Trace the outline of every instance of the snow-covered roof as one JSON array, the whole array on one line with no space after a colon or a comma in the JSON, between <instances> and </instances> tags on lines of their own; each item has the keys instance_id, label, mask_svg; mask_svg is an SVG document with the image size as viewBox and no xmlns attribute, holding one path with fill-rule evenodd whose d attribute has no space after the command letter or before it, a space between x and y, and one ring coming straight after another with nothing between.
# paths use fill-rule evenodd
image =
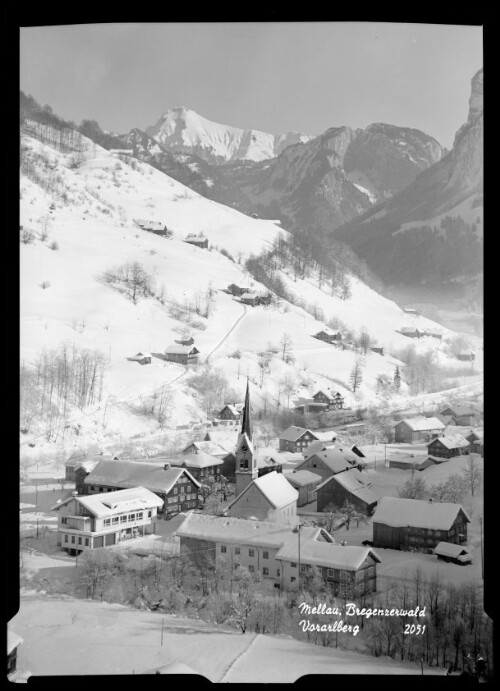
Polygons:
<instances>
[{"instance_id":1,"label":"snow-covered roof","mask_svg":"<svg viewBox=\"0 0 500 691\"><path fill-rule=\"evenodd\" d=\"M184 345L175 343L168 346L165 351L166 354L184 354L188 355L192 353L199 353L195 346L191 345Z\"/></svg>"},{"instance_id":2,"label":"snow-covered roof","mask_svg":"<svg viewBox=\"0 0 500 691\"><path fill-rule=\"evenodd\" d=\"M439 437L432 442L431 444L438 442L448 449L463 448L470 446L470 442L461 435L449 435L445 436Z\"/></svg>"},{"instance_id":3,"label":"snow-covered roof","mask_svg":"<svg viewBox=\"0 0 500 691\"><path fill-rule=\"evenodd\" d=\"M137 359L147 357L151 358L151 353L147 352L138 352L137 354L130 358L131 359Z\"/></svg>"},{"instance_id":4,"label":"snow-covered roof","mask_svg":"<svg viewBox=\"0 0 500 691\"><path fill-rule=\"evenodd\" d=\"M301 438L306 432L313 436L314 440L318 438L308 429L292 425L285 430L280 434L280 438L286 441L290 441L294 442Z\"/></svg>"},{"instance_id":5,"label":"snow-covered roof","mask_svg":"<svg viewBox=\"0 0 500 691\"><path fill-rule=\"evenodd\" d=\"M337 482L349 492L368 504L372 504L377 502L378 498L366 485L359 470L355 468L350 468L352 469L333 475L319 485L318 489L322 488L331 482Z\"/></svg>"},{"instance_id":6,"label":"snow-covered roof","mask_svg":"<svg viewBox=\"0 0 500 691\"><path fill-rule=\"evenodd\" d=\"M144 221L142 221L137 224L139 225L145 230L162 230L167 227L164 224L160 222Z\"/></svg>"},{"instance_id":7,"label":"snow-covered roof","mask_svg":"<svg viewBox=\"0 0 500 691\"><path fill-rule=\"evenodd\" d=\"M194 453L186 453L180 456L170 459L171 465L177 466L186 465L187 467L200 468L222 465L224 461L203 451L199 451Z\"/></svg>"},{"instance_id":8,"label":"snow-covered roof","mask_svg":"<svg viewBox=\"0 0 500 691\"><path fill-rule=\"evenodd\" d=\"M256 293L246 292L241 295L240 299L251 299L251 300L255 299L259 297Z\"/></svg>"},{"instance_id":9,"label":"snow-covered roof","mask_svg":"<svg viewBox=\"0 0 500 691\"><path fill-rule=\"evenodd\" d=\"M303 454L304 458L308 458L315 454L319 452L335 446L336 442L335 440L326 441L321 439L319 439L310 443L306 449L304 449Z\"/></svg>"},{"instance_id":10,"label":"snow-covered roof","mask_svg":"<svg viewBox=\"0 0 500 691\"><path fill-rule=\"evenodd\" d=\"M235 503L239 501L244 494L249 491L251 487L255 486L275 509L279 509L298 499L298 493L281 473L277 473L275 470L260 477L256 478L228 505L229 510Z\"/></svg>"},{"instance_id":11,"label":"snow-covered roof","mask_svg":"<svg viewBox=\"0 0 500 691\"><path fill-rule=\"evenodd\" d=\"M129 488L141 486L153 491L160 491L167 494L178 479L184 472L195 486L200 485L185 468L165 467L160 463L139 462L115 460L103 460L91 471L84 481L86 485L98 485L115 486L123 488Z\"/></svg>"},{"instance_id":12,"label":"snow-covered roof","mask_svg":"<svg viewBox=\"0 0 500 691\"><path fill-rule=\"evenodd\" d=\"M232 517L221 517L204 514L191 513L176 531L176 536L197 538L203 540L214 541L242 545L257 545L273 547L280 547L288 539L293 539L296 543L297 537L290 525L283 525L271 522L254 520ZM301 531L301 546L309 540L316 540L322 531L318 528L304 527Z\"/></svg>"},{"instance_id":13,"label":"snow-covered roof","mask_svg":"<svg viewBox=\"0 0 500 691\"><path fill-rule=\"evenodd\" d=\"M484 429L477 429L475 430L471 430L469 437L473 437L473 440L478 441L483 441L484 439Z\"/></svg>"},{"instance_id":14,"label":"snow-covered roof","mask_svg":"<svg viewBox=\"0 0 500 691\"><path fill-rule=\"evenodd\" d=\"M377 562L382 562L379 556L372 548L353 546L344 546L321 541L313 541L303 542L301 536L300 557L301 563L343 570L355 571L360 568L364 561L370 556ZM276 555L276 559L280 560L298 562L298 540L290 540L279 549Z\"/></svg>"},{"instance_id":15,"label":"snow-covered roof","mask_svg":"<svg viewBox=\"0 0 500 691\"><path fill-rule=\"evenodd\" d=\"M463 554L469 554L470 552L467 548L461 545L446 542L442 541L444 542L439 542L433 550L434 554L439 555L453 557L455 558Z\"/></svg>"},{"instance_id":16,"label":"snow-covered roof","mask_svg":"<svg viewBox=\"0 0 500 691\"><path fill-rule=\"evenodd\" d=\"M241 414L241 408L237 409L236 405L231 404L227 404L222 408L221 413L227 408L233 415L238 416Z\"/></svg>"},{"instance_id":17,"label":"snow-covered roof","mask_svg":"<svg viewBox=\"0 0 500 691\"><path fill-rule=\"evenodd\" d=\"M222 457L227 455L228 451L219 444L213 441L198 441L189 443L183 451L183 453L188 453L188 449L193 447L199 452L203 452L212 456L218 457Z\"/></svg>"},{"instance_id":18,"label":"snow-covered roof","mask_svg":"<svg viewBox=\"0 0 500 691\"><path fill-rule=\"evenodd\" d=\"M126 511L146 509L163 506L163 500L159 498L156 494L141 486L137 487L110 492L78 496L74 498L90 512L97 517L105 517Z\"/></svg>"},{"instance_id":19,"label":"snow-covered roof","mask_svg":"<svg viewBox=\"0 0 500 691\"><path fill-rule=\"evenodd\" d=\"M298 470L313 457L318 459L329 469L334 473L337 473L350 468L354 465L358 465L361 463L360 458L349 449L346 449L334 447L327 447L326 449L318 451L313 454L308 456L302 463L297 466Z\"/></svg>"},{"instance_id":20,"label":"snow-covered roof","mask_svg":"<svg viewBox=\"0 0 500 691\"><path fill-rule=\"evenodd\" d=\"M78 463L75 467L75 471L81 468L85 470L86 472L90 473L97 465L102 459L99 460L95 459L83 459L82 461Z\"/></svg>"},{"instance_id":21,"label":"snow-covered roof","mask_svg":"<svg viewBox=\"0 0 500 691\"><path fill-rule=\"evenodd\" d=\"M412 431L424 431L438 429L444 429L445 425L438 418L434 417L427 417L420 416L413 418L409 418L401 420L398 424L404 423L409 426Z\"/></svg>"},{"instance_id":22,"label":"snow-covered roof","mask_svg":"<svg viewBox=\"0 0 500 691\"><path fill-rule=\"evenodd\" d=\"M388 459L389 463L395 462L404 464L409 466L409 467L413 466L417 467L422 464L430 458L434 459L435 458L424 454L417 455L413 454L409 454L395 453Z\"/></svg>"},{"instance_id":23,"label":"snow-covered roof","mask_svg":"<svg viewBox=\"0 0 500 691\"><path fill-rule=\"evenodd\" d=\"M442 414L445 414L448 410L456 417L467 416L476 414L476 410L471 407L463 405L451 405L453 406L448 406L441 411Z\"/></svg>"},{"instance_id":24,"label":"snow-covered roof","mask_svg":"<svg viewBox=\"0 0 500 691\"><path fill-rule=\"evenodd\" d=\"M469 523L470 519L463 507L459 504L392 497L383 497L379 502L373 518L373 523L381 523L396 527L414 527L439 530L449 530L461 510Z\"/></svg>"},{"instance_id":25,"label":"snow-covered roof","mask_svg":"<svg viewBox=\"0 0 500 691\"><path fill-rule=\"evenodd\" d=\"M311 484L319 484L322 480L321 476L317 474L307 470L301 470L284 473L284 475L288 482L293 486L300 487L305 486Z\"/></svg>"}]
</instances>

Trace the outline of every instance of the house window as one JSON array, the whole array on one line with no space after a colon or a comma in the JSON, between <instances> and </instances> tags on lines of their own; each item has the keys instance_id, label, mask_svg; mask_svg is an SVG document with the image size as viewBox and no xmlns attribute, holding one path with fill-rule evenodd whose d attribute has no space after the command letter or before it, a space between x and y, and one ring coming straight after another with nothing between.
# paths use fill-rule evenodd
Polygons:
<instances>
[{"instance_id":1,"label":"house window","mask_svg":"<svg viewBox=\"0 0 500 691\"><path fill-rule=\"evenodd\" d=\"M221 548L221 553L226 553L227 551L226 546L222 545Z\"/></svg>"},{"instance_id":2,"label":"house window","mask_svg":"<svg viewBox=\"0 0 500 691\"><path fill-rule=\"evenodd\" d=\"M119 517L117 516L112 518L112 523L115 524L119 522Z\"/></svg>"},{"instance_id":3,"label":"house window","mask_svg":"<svg viewBox=\"0 0 500 691\"><path fill-rule=\"evenodd\" d=\"M277 569L277 577L280 577L280 569Z\"/></svg>"},{"instance_id":4,"label":"house window","mask_svg":"<svg viewBox=\"0 0 500 691\"><path fill-rule=\"evenodd\" d=\"M111 519L107 518L109 519L104 519L104 526L110 525L111 521Z\"/></svg>"},{"instance_id":5,"label":"house window","mask_svg":"<svg viewBox=\"0 0 500 691\"><path fill-rule=\"evenodd\" d=\"M176 486L174 489L174 494L177 494L178 493L178 489Z\"/></svg>"},{"instance_id":6,"label":"house window","mask_svg":"<svg viewBox=\"0 0 500 691\"><path fill-rule=\"evenodd\" d=\"M240 553L240 549L241 548L237 547L235 549L235 555L239 555Z\"/></svg>"},{"instance_id":7,"label":"house window","mask_svg":"<svg viewBox=\"0 0 500 691\"><path fill-rule=\"evenodd\" d=\"M127 518L127 516L125 515L121 515L120 518L120 522L126 522Z\"/></svg>"},{"instance_id":8,"label":"house window","mask_svg":"<svg viewBox=\"0 0 500 691\"><path fill-rule=\"evenodd\" d=\"M89 546L89 538L85 538L85 546Z\"/></svg>"},{"instance_id":9,"label":"house window","mask_svg":"<svg viewBox=\"0 0 500 691\"><path fill-rule=\"evenodd\" d=\"M189 492L187 493L191 492L191 487L192 486L188 485L186 487L186 492Z\"/></svg>"},{"instance_id":10,"label":"house window","mask_svg":"<svg viewBox=\"0 0 500 691\"><path fill-rule=\"evenodd\" d=\"M263 559L267 559L269 558L269 554L268 551L264 551L263 554Z\"/></svg>"},{"instance_id":11,"label":"house window","mask_svg":"<svg viewBox=\"0 0 500 691\"><path fill-rule=\"evenodd\" d=\"M249 557L254 557L255 555L254 549L249 549Z\"/></svg>"},{"instance_id":12,"label":"house window","mask_svg":"<svg viewBox=\"0 0 500 691\"><path fill-rule=\"evenodd\" d=\"M334 575L334 570L330 568L328 568L327 571L327 576L329 577L333 577Z\"/></svg>"},{"instance_id":13,"label":"house window","mask_svg":"<svg viewBox=\"0 0 500 691\"><path fill-rule=\"evenodd\" d=\"M296 581L296 577L291 577L291 582L295 582Z\"/></svg>"},{"instance_id":14,"label":"house window","mask_svg":"<svg viewBox=\"0 0 500 691\"><path fill-rule=\"evenodd\" d=\"M61 523L63 524L67 524L67 517L61 517Z\"/></svg>"},{"instance_id":15,"label":"house window","mask_svg":"<svg viewBox=\"0 0 500 691\"><path fill-rule=\"evenodd\" d=\"M307 565L303 564L301 564L300 571L302 573L308 572L307 571Z\"/></svg>"},{"instance_id":16,"label":"house window","mask_svg":"<svg viewBox=\"0 0 500 691\"><path fill-rule=\"evenodd\" d=\"M269 575L269 569L267 567L263 567L263 575Z\"/></svg>"},{"instance_id":17,"label":"house window","mask_svg":"<svg viewBox=\"0 0 500 691\"><path fill-rule=\"evenodd\" d=\"M253 565L249 565L248 568L249 572L252 573L255 571L255 567Z\"/></svg>"},{"instance_id":18,"label":"house window","mask_svg":"<svg viewBox=\"0 0 500 691\"><path fill-rule=\"evenodd\" d=\"M95 491L95 486L90 486L90 490L93 491Z\"/></svg>"},{"instance_id":19,"label":"house window","mask_svg":"<svg viewBox=\"0 0 500 691\"><path fill-rule=\"evenodd\" d=\"M152 511L150 510L148 510L148 518L151 518L152 516Z\"/></svg>"},{"instance_id":20,"label":"house window","mask_svg":"<svg viewBox=\"0 0 500 691\"><path fill-rule=\"evenodd\" d=\"M99 492L103 492L105 490L101 487L99 487Z\"/></svg>"},{"instance_id":21,"label":"house window","mask_svg":"<svg viewBox=\"0 0 500 691\"><path fill-rule=\"evenodd\" d=\"M78 539L78 544L81 545L82 543L82 539L80 536Z\"/></svg>"},{"instance_id":22,"label":"house window","mask_svg":"<svg viewBox=\"0 0 500 691\"><path fill-rule=\"evenodd\" d=\"M292 568L296 568L297 566L297 564L293 562L291 562L291 566Z\"/></svg>"},{"instance_id":23,"label":"house window","mask_svg":"<svg viewBox=\"0 0 500 691\"><path fill-rule=\"evenodd\" d=\"M67 544L68 540L68 536L66 533L64 536L64 542L66 542Z\"/></svg>"},{"instance_id":24,"label":"house window","mask_svg":"<svg viewBox=\"0 0 500 691\"><path fill-rule=\"evenodd\" d=\"M130 522L135 521L135 513L131 513L130 515L129 513L128 520Z\"/></svg>"},{"instance_id":25,"label":"house window","mask_svg":"<svg viewBox=\"0 0 500 691\"><path fill-rule=\"evenodd\" d=\"M143 516L143 512L138 512L136 515L136 520L142 520Z\"/></svg>"},{"instance_id":26,"label":"house window","mask_svg":"<svg viewBox=\"0 0 500 691\"><path fill-rule=\"evenodd\" d=\"M73 534L71 537L71 543L74 544L75 542L75 537Z\"/></svg>"}]
</instances>

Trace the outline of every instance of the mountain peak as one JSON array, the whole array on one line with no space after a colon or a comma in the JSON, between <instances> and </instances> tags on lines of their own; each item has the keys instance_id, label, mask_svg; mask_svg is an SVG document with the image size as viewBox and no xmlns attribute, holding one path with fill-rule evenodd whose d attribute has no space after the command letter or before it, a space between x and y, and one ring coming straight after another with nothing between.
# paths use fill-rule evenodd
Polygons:
<instances>
[{"instance_id":1,"label":"mountain peak","mask_svg":"<svg viewBox=\"0 0 500 691\"><path fill-rule=\"evenodd\" d=\"M470 123L483 113L483 68L481 68L474 76L471 81L471 95L469 101L469 111L468 122Z\"/></svg>"}]
</instances>

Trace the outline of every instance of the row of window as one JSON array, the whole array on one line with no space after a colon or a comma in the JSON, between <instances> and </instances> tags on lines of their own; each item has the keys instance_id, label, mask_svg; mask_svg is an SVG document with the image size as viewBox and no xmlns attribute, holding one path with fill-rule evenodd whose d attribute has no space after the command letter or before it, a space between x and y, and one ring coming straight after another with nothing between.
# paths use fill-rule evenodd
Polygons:
<instances>
[{"instance_id":1,"label":"row of window","mask_svg":"<svg viewBox=\"0 0 500 691\"><path fill-rule=\"evenodd\" d=\"M173 489L174 494L178 494L178 490L180 489L180 493L189 492L191 491L191 485L187 485L185 489L183 485L179 489L178 487L174 487L174 491Z\"/></svg>"},{"instance_id":2,"label":"row of window","mask_svg":"<svg viewBox=\"0 0 500 691\"><path fill-rule=\"evenodd\" d=\"M248 552L248 556L250 557L254 557L255 555L255 550L253 549L249 549ZM269 552L267 551L263 551L262 555L263 559L269 559ZM227 553L227 548L225 545L221 545L220 549L221 553ZM235 547L235 555L239 555L240 553L240 549L239 547Z\"/></svg>"},{"instance_id":3,"label":"row of window","mask_svg":"<svg viewBox=\"0 0 500 691\"><path fill-rule=\"evenodd\" d=\"M130 522L143 520L144 512L143 511L135 513L125 514L104 519L104 526L108 526L112 524ZM148 509L147 513L147 517L150 518L152 517L152 511Z\"/></svg>"},{"instance_id":4,"label":"row of window","mask_svg":"<svg viewBox=\"0 0 500 691\"><path fill-rule=\"evenodd\" d=\"M69 544L67 543L76 544L76 536L74 535L68 536L70 535L64 534L63 541L64 543ZM80 535L78 538L78 545L82 545L89 546L89 538L82 538ZM81 541L84 540L84 543Z\"/></svg>"},{"instance_id":5,"label":"row of window","mask_svg":"<svg viewBox=\"0 0 500 691\"><path fill-rule=\"evenodd\" d=\"M178 501L182 502L191 500L195 500L197 498L197 494L195 493L190 493L192 494L188 494L177 496L167 497L167 501L166 499L167 504L179 503L178 502Z\"/></svg>"}]
</instances>

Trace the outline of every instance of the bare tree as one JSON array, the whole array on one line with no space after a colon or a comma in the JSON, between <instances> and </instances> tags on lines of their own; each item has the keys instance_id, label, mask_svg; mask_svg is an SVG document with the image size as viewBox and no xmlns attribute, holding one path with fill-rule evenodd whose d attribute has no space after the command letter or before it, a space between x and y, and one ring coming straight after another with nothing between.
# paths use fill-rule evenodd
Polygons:
<instances>
[{"instance_id":1,"label":"bare tree","mask_svg":"<svg viewBox=\"0 0 500 691\"><path fill-rule=\"evenodd\" d=\"M272 359L272 352L264 351L258 354L258 364L260 371L260 388L262 388L265 374L269 372L269 366Z\"/></svg>"},{"instance_id":2,"label":"bare tree","mask_svg":"<svg viewBox=\"0 0 500 691\"><path fill-rule=\"evenodd\" d=\"M462 475L472 496L474 496L474 492L482 485L482 472L478 462L474 455L470 454L467 459L466 465L462 470Z\"/></svg>"},{"instance_id":3,"label":"bare tree","mask_svg":"<svg viewBox=\"0 0 500 691\"><path fill-rule=\"evenodd\" d=\"M280 389L287 399L287 407L290 408L290 397L295 393L296 387L296 382L294 377L289 373L282 378L279 383L280 385Z\"/></svg>"},{"instance_id":4,"label":"bare tree","mask_svg":"<svg viewBox=\"0 0 500 691\"><path fill-rule=\"evenodd\" d=\"M364 363L362 358L356 357L353 367L350 374L350 381L353 392L355 393L357 389L358 389L362 382L363 376L362 368Z\"/></svg>"},{"instance_id":5,"label":"bare tree","mask_svg":"<svg viewBox=\"0 0 500 691\"><path fill-rule=\"evenodd\" d=\"M280 347L282 358L282 360L286 362L290 362L292 358L291 351L293 345L293 341L288 333L284 333L280 341Z\"/></svg>"}]
</instances>

